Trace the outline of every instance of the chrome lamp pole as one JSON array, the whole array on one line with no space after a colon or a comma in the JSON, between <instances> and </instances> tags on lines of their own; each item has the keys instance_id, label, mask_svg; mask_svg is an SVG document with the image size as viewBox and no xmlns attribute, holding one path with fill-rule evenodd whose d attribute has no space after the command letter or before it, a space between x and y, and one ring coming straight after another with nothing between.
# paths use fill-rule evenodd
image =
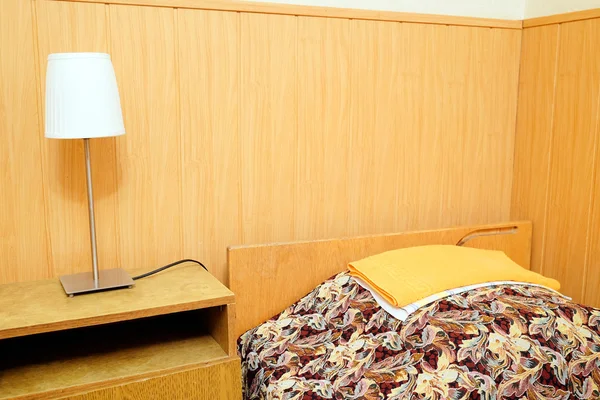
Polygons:
<instances>
[{"instance_id":1,"label":"chrome lamp pole","mask_svg":"<svg viewBox=\"0 0 600 400\"><path fill-rule=\"evenodd\" d=\"M111 137L123 135L125 131L116 77L110 56L103 53L60 53L49 55L48 62L46 86L45 137L53 139L84 139L84 146L90 235L92 258L92 271L62 276L60 280L67 296L134 286L134 281L124 269L99 269L90 151L90 139Z\"/></svg>"}]
</instances>

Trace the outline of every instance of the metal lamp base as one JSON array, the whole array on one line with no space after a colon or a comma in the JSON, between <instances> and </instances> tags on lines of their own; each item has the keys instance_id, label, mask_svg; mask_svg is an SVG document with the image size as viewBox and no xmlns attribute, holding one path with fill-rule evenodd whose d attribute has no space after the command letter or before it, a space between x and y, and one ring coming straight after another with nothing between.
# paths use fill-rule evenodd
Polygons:
<instances>
[{"instance_id":1,"label":"metal lamp base","mask_svg":"<svg viewBox=\"0 0 600 400\"><path fill-rule=\"evenodd\" d=\"M130 288L134 285L134 281L126 271L122 269L112 269L108 270L100 270L97 283L94 280L94 276L92 272L87 272L62 276L60 280L67 295L72 296L79 294L91 293L96 292L124 288Z\"/></svg>"}]
</instances>

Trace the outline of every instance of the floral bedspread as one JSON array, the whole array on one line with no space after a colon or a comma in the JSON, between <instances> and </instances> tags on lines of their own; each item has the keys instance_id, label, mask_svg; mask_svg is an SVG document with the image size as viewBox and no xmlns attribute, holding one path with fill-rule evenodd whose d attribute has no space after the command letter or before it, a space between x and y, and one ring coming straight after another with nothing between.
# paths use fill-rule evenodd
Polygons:
<instances>
[{"instance_id":1,"label":"floral bedspread","mask_svg":"<svg viewBox=\"0 0 600 400\"><path fill-rule=\"evenodd\" d=\"M600 399L600 310L577 305L551 291L536 287L512 285L482 288L436 301L412 314L405 323L396 320L377 305L372 296L344 272L316 287L314 291L276 317L244 334L238 341L238 350L242 360L244 396L248 399L455 399Z\"/></svg>"}]
</instances>

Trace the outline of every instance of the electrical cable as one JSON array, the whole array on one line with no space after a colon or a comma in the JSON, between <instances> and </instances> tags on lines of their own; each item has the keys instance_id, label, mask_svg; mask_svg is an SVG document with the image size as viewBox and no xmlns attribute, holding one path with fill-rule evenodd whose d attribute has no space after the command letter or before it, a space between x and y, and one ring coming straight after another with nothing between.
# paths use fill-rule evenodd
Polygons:
<instances>
[{"instance_id":1,"label":"electrical cable","mask_svg":"<svg viewBox=\"0 0 600 400\"><path fill-rule=\"evenodd\" d=\"M190 259L183 259L164 266L159 268L140 275L136 276L131 279L136 280L138 280L155 274L170 268L186 262L190 262L195 263L199 265L205 269L207 271L208 271L207 267L202 263L196 260Z\"/></svg>"}]
</instances>

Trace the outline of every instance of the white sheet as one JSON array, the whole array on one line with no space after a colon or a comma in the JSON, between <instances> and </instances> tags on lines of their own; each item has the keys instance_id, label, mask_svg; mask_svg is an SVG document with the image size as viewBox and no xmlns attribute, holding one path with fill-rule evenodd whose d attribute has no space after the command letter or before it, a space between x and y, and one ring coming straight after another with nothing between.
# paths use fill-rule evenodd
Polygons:
<instances>
[{"instance_id":1,"label":"white sheet","mask_svg":"<svg viewBox=\"0 0 600 400\"><path fill-rule=\"evenodd\" d=\"M355 277L352 277L359 285L370 292L381 308L397 319L404 322L409 316L420 308L425 306L437 300L456 294L459 294L471 290L484 287L503 285L522 285L542 287L551 291L571 301L572 299L550 288L540 285L522 282L504 281L499 281L473 285L452 289L439 293L430 296L417 302L408 305L404 307L397 307L388 302L365 282L359 278Z\"/></svg>"}]
</instances>

